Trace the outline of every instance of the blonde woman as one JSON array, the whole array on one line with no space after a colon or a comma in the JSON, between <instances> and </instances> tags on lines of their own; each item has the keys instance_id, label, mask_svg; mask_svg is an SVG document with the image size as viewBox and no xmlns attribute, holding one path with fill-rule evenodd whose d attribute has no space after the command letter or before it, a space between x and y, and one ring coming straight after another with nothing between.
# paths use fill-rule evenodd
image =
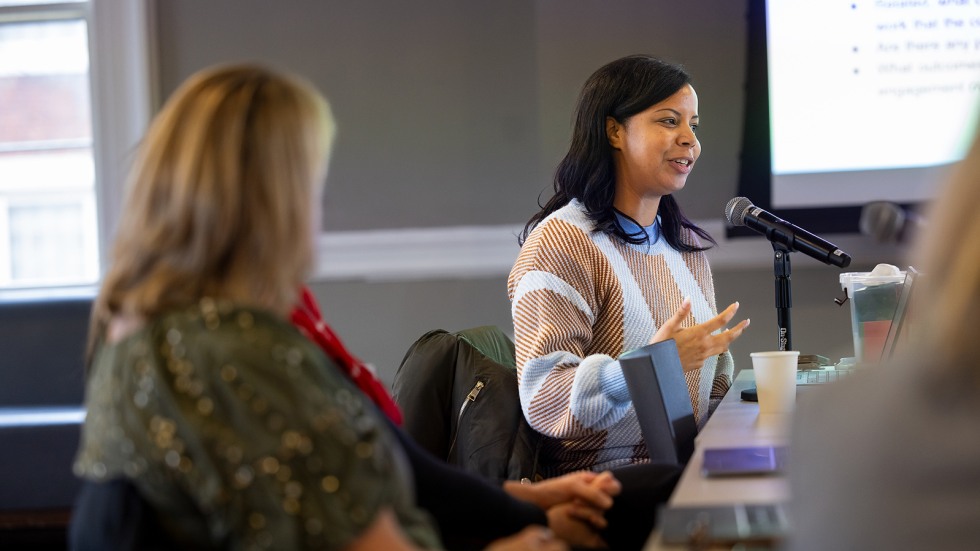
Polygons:
<instances>
[{"instance_id":1,"label":"blonde woman","mask_svg":"<svg viewBox=\"0 0 980 551\"><path fill-rule=\"evenodd\" d=\"M793 444L792 484L794 533L791 550L862 549L976 549L980 541L980 346L977 331L980 326L980 215L980 138L930 210L928 226L917 245L914 264L921 270L912 301L910 342L896 363L855 375L821 393L804 396L797 413Z\"/></svg>"},{"instance_id":2,"label":"blonde woman","mask_svg":"<svg viewBox=\"0 0 980 551\"><path fill-rule=\"evenodd\" d=\"M380 415L314 344L287 321L308 269L334 126L328 105L311 86L296 78L256 66L229 66L199 72L178 89L153 122L138 153L111 262L93 309L86 404L88 412L74 469L90 489L121 483L135 489L116 511L121 517L132 514L129 503L145 503L149 512L131 524L149 528L149 533L133 535L128 545L198 549L401 549L441 547L440 540L427 515L415 506L408 467L399 446ZM547 531L532 528L500 543L501 548L561 548ZM75 520L72 544L77 548L100 548L103 525ZM93 511L82 492L79 518Z\"/></svg>"}]
</instances>

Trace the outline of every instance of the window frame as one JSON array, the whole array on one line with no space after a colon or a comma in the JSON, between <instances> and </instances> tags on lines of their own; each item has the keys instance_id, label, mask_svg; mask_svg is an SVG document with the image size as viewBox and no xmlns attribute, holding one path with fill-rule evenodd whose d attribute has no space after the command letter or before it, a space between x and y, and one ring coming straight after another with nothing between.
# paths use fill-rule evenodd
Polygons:
<instances>
[{"instance_id":1,"label":"window frame","mask_svg":"<svg viewBox=\"0 0 980 551\"><path fill-rule=\"evenodd\" d=\"M108 265L110 245L121 212L126 176L133 151L147 128L156 104L156 55L153 31L154 0L89 0L85 2L39 3L0 7L0 19L7 21L25 21L79 17L85 19L88 27L89 79L91 89L92 139L100 264L99 280ZM25 299L64 296L94 296L96 285L74 285L8 289L0 288L0 300Z\"/></svg>"}]
</instances>

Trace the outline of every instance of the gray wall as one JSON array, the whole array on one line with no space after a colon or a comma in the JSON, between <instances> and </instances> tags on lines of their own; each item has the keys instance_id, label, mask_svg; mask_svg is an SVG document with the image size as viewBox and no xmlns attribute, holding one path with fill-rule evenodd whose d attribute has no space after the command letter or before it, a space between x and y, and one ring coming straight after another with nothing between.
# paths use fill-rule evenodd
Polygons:
<instances>
[{"instance_id":1,"label":"gray wall","mask_svg":"<svg viewBox=\"0 0 980 551\"><path fill-rule=\"evenodd\" d=\"M551 172L567 146L573 105L584 79L603 63L629 53L649 53L686 65L699 95L703 154L685 190L677 196L689 216L698 220L718 219L727 200L735 195L742 124L747 2L708 0L499 0L494 2L373 0L353 2L294 0L164 0L156 3L160 93L165 98L188 74L215 63L256 59L308 76L330 99L340 126L328 186L323 223L328 231L480 225L522 224L534 210L539 194L549 191ZM348 345L389 379L412 340L431 328L459 329L487 323L511 327L504 276L477 279L398 282L323 281L313 285L328 318ZM794 348L835 358L851 354L850 319L831 300L838 295L837 270L800 262L793 274ZM733 349L737 364L746 365L748 351L775 348L775 322L771 260L746 268L714 268L719 305L740 300L743 317L752 317L752 327ZM863 270L886 258L868 258L851 269Z\"/></svg>"},{"instance_id":2,"label":"gray wall","mask_svg":"<svg viewBox=\"0 0 980 551\"><path fill-rule=\"evenodd\" d=\"M681 201L693 218L717 217L735 189L741 122L745 40L745 1L694 0L681 2L646 0L589 1L497 0L493 2L372 0L354 2L295 0L167 0L156 2L160 88L164 97L195 70L219 62L255 60L293 70L311 79L330 98L340 127L329 179L324 217L326 229L333 230L523 223L534 210L538 194L550 188L551 172L567 146L572 110L579 89L589 74L605 62L630 53L651 53L686 65L699 91L703 155Z\"/></svg>"}]
</instances>

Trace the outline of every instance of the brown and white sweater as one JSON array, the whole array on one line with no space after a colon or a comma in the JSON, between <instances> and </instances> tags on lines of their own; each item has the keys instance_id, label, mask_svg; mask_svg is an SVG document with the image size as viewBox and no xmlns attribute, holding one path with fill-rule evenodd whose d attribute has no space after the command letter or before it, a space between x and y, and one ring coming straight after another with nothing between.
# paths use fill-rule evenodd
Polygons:
<instances>
[{"instance_id":1,"label":"brown and white sweater","mask_svg":"<svg viewBox=\"0 0 980 551\"><path fill-rule=\"evenodd\" d=\"M542 221L527 238L507 282L514 324L521 405L531 426L545 437L543 475L552 476L581 469L602 470L649 460L618 358L625 352L647 345L656 331L680 306L685 297L690 297L693 307L684 327L703 323L717 314L712 277L704 252L682 253L670 247L662 237L651 244L632 245L597 231L579 201L574 200ZM710 397L724 394L731 382L733 367L731 355L727 352L708 359L700 369L684 373L699 428L707 420ZM697 237L690 231L688 241L697 244Z\"/></svg>"}]
</instances>

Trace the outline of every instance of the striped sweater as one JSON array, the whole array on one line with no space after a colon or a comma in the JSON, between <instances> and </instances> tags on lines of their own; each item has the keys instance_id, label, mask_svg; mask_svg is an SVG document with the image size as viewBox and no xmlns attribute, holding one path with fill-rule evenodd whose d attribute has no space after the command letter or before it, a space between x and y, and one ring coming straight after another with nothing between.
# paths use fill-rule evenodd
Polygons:
<instances>
[{"instance_id":1,"label":"striped sweater","mask_svg":"<svg viewBox=\"0 0 980 551\"><path fill-rule=\"evenodd\" d=\"M524 414L533 428L545 436L542 473L549 477L580 469L601 470L649 460L618 359L623 353L647 345L658 328L680 307L685 296L692 299L692 314L684 323L685 327L705 322L717 314L712 277L704 253L681 253L671 248L662 238L651 244L631 245L594 229L581 203L574 200L542 221L528 237L509 276L508 287L514 323L520 396ZM684 373L699 428L707 420L710 398L722 396L730 384L733 367L731 355L727 352L706 360L700 369ZM697 243L695 234L689 231L689 242Z\"/></svg>"}]
</instances>

